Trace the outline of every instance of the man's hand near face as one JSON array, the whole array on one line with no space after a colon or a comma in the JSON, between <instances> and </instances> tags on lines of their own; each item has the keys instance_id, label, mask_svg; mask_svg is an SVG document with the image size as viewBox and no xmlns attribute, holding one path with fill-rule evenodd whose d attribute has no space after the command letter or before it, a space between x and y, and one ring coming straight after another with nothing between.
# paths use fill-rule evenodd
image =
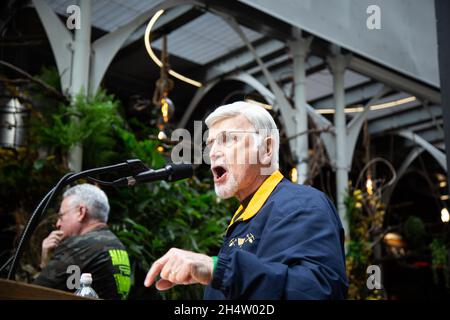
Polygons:
<instances>
[{"instance_id":1,"label":"man's hand near face","mask_svg":"<svg viewBox=\"0 0 450 320\"><path fill-rule=\"evenodd\" d=\"M156 277L160 275L161 279L156 282L156 288L159 290L166 290L180 284L186 285L199 283L200 284L207 285L211 282L213 273L214 265L213 258L206 255L183 250L175 248L172 248L162 257L153 263L145 279L144 284L147 287L151 286L155 281Z\"/></svg>"},{"instance_id":2,"label":"man's hand near face","mask_svg":"<svg viewBox=\"0 0 450 320\"><path fill-rule=\"evenodd\" d=\"M40 267L43 268L46 266L50 259L50 256L54 249L58 246L64 235L64 232L60 230L55 230L50 233L48 237L43 240L42 245L41 258L41 262Z\"/></svg>"}]
</instances>

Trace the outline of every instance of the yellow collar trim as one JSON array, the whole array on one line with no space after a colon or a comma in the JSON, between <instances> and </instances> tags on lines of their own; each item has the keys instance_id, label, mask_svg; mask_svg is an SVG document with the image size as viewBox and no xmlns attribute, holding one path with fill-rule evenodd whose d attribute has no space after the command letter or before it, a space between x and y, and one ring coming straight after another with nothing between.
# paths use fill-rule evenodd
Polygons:
<instances>
[{"instance_id":1,"label":"yellow collar trim","mask_svg":"<svg viewBox=\"0 0 450 320\"><path fill-rule=\"evenodd\" d=\"M244 221L249 219L256 215L264 204L272 192L278 184L284 177L281 172L277 170L263 182L251 199L242 215L240 216L239 220L241 219ZM244 208L240 205L236 212L235 212L231 221L228 228L233 224L238 213Z\"/></svg>"}]
</instances>

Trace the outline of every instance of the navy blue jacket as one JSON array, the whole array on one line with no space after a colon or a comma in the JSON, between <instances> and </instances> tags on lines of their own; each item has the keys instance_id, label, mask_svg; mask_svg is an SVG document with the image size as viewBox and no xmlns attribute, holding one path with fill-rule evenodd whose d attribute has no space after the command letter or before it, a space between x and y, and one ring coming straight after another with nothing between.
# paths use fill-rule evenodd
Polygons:
<instances>
[{"instance_id":1,"label":"navy blue jacket","mask_svg":"<svg viewBox=\"0 0 450 320\"><path fill-rule=\"evenodd\" d=\"M211 284L207 286L204 295L206 299L345 299L348 287L345 266L344 239L343 228L334 206L325 194L312 187L295 184L286 179L277 171L265 181L253 196L242 214L242 205L231 221L218 256L217 266Z\"/></svg>"}]
</instances>

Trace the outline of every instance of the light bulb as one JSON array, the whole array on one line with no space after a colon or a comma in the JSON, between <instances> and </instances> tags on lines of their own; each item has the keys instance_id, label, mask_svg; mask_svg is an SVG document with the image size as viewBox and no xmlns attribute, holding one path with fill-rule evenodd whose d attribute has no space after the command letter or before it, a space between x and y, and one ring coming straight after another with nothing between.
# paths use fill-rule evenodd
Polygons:
<instances>
[{"instance_id":1,"label":"light bulb","mask_svg":"<svg viewBox=\"0 0 450 320\"><path fill-rule=\"evenodd\" d=\"M444 207L441 211L441 218L442 222L447 223L450 221L450 217L448 209Z\"/></svg>"},{"instance_id":2,"label":"light bulb","mask_svg":"<svg viewBox=\"0 0 450 320\"><path fill-rule=\"evenodd\" d=\"M172 115L175 109L173 103L169 98L165 97L163 98L162 98L160 102L161 104L161 112L163 119L164 123L167 123Z\"/></svg>"},{"instance_id":3,"label":"light bulb","mask_svg":"<svg viewBox=\"0 0 450 320\"><path fill-rule=\"evenodd\" d=\"M366 188L369 195L372 195L373 193L373 182L371 178L369 176L366 182Z\"/></svg>"},{"instance_id":4,"label":"light bulb","mask_svg":"<svg viewBox=\"0 0 450 320\"><path fill-rule=\"evenodd\" d=\"M290 174L290 178L293 183L297 183L298 179L298 172L296 168L295 167L291 169Z\"/></svg>"},{"instance_id":5,"label":"light bulb","mask_svg":"<svg viewBox=\"0 0 450 320\"><path fill-rule=\"evenodd\" d=\"M166 140L167 138L167 136L164 131L160 131L158 134L158 139L161 140Z\"/></svg>"}]
</instances>

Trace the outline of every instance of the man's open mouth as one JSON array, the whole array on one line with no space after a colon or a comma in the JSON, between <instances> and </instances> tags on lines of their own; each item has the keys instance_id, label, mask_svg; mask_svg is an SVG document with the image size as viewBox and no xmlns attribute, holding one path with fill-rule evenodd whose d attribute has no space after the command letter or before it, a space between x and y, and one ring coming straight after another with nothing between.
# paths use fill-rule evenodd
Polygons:
<instances>
[{"instance_id":1,"label":"man's open mouth","mask_svg":"<svg viewBox=\"0 0 450 320\"><path fill-rule=\"evenodd\" d=\"M218 165L212 167L212 170L215 182L223 182L225 179L227 174L227 170L224 166Z\"/></svg>"}]
</instances>

